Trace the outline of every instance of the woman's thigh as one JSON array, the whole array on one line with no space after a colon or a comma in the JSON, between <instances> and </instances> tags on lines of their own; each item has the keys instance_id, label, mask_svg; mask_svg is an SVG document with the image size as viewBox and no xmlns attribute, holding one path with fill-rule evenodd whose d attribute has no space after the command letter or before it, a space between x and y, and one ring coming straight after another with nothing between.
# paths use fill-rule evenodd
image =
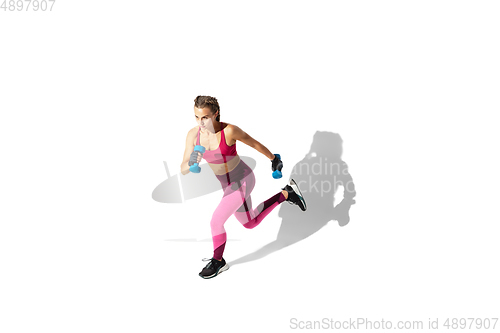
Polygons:
<instances>
[{"instance_id":1,"label":"woman's thigh","mask_svg":"<svg viewBox=\"0 0 500 333\"><path fill-rule=\"evenodd\" d=\"M245 197L241 205L233 214L240 223L244 224L255 218L255 214L252 205L251 193L255 185L255 176L251 172L245 179Z\"/></svg>"},{"instance_id":2,"label":"woman's thigh","mask_svg":"<svg viewBox=\"0 0 500 333\"><path fill-rule=\"evenodd\" d=\"M219 204L216 208L212 216L211 224L213 229L221 229L223 225L226 221L245 201L246 187L246 183L242 183L238 188L232 188L229 186L224 190L224 194Z\"/></svg>"},{"instance_id":3,"label":"woman's thigh","mask_svg":"<svg viewBox=\"0 0 500 333\"><path fill-rule=\"evenodd\" d=\"M224 191L223 198L221 202L214 213L219 221L225 218L224 221L228 219L230 215L234 214L241 223L248 222L248 219L253 219L253 213L251 197L251 193L255 186L255 177L251 169L247 168L243 173L243 177L234 177L230 184L224 187ZM234 213L237 211L245 212L244 216L236 214Z\"/></svg>"}]
</instances>

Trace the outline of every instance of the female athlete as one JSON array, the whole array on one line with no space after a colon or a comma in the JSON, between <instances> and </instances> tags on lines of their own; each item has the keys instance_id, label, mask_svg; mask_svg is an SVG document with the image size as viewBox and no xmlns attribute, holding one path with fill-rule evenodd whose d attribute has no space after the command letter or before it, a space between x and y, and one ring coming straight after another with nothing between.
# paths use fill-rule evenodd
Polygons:
<instances>
[{"instance_id":1,"label":"female athlete","mask_svg":"<svg viewBox=\"0 0 500 333\"><path fill-rule=\"evenodd\" d=\"M194 115L198 125L192 128L187 134L185 150L180 172L184 175L190 172L190 166L195 163L199 163L204 158L220 182L223 190L223 197L213 213L211 220L211 230L214 250L212 259L203 259L211 261L200 271L199 276L206 279L214 277L229 268L223 257L227 236L223 225L233 213L237 220L245 227L250 229L256 227L275 207L287 200L290 204L299 206L303 212L307 209L306 203L297 185L293 179L277 193L260 204L256 209L252 209L251 193L255 184L255 177L250 167L240 159L236 151L236 141L240 141L253 148L267 157L271 162L272 171L280 170L283 165L281 159L273 154L263 145L249 135L236 125L221 122L219 105L216 98L209 96L197 96L194 101ZM204 155L194 150L195 145L202 145L205 149Z\"/></svg>"}]
</instances>

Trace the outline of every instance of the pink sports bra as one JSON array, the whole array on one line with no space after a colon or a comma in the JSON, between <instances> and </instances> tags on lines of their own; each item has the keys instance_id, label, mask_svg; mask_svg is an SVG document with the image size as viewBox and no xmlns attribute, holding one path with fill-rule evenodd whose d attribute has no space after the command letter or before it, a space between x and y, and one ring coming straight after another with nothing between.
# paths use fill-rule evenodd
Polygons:
<instances>
[{"instance_id":1,"label":"pink sports bra","mask_svg":"<svg viewBox=\"0 0 500 333\"><path fill-rule=\"evenodd\" d=\"M230 146L228 146L225 139L223 123L221 121L221 139L218 148L214 150L205 150L203 157L208 163L217 164L222 164L227 162L231 160L237 155L236 147L236 143ZM200 145L200 127L197 136L197 145Z\"/></svg>"}]
</instances>

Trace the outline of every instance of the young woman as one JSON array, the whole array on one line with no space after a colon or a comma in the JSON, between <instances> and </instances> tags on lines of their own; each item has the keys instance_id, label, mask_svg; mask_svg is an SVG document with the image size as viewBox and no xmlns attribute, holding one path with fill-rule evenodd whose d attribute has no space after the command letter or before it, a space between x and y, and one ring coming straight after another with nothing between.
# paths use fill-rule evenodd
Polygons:
<instances>
[{"instance_id":1,"label":"young woman","mask_svg":"<svg viewBox=\"0 0 500 333\"><path fill-rule=\"evenodd\" d=\"M237 126L220 121L220 109L216 98L208 96L197 96L194 101L194 114L198 125L191 129L187 134L185 150L180 172L184 175L190 172L189 167L195 163L199 163L204 158L220 182L223 190L223 197L213 213L211 221L211 230L214 250L212 259L205 259L210 261L199 274L202 278L211 278L228 269L229 267L222 256L224 251L227 238L224 225L227 219L233 214L243 226L250 229L255 227L276 207L282 202L287 201L291 204L299 206L302 211L306 211L306 203L297 185L293 179L280 191L261 203L257 208L253 209L250 195L255 185L255 177L250 167L240 159L236 151L236 141L240 141L253 148L267 157L271 162L272 171L280 170L283 165L282 161L265 147ZM205 149L205 153L193 152L195 145L202 145Z\"/></svg>"}]
</instances>

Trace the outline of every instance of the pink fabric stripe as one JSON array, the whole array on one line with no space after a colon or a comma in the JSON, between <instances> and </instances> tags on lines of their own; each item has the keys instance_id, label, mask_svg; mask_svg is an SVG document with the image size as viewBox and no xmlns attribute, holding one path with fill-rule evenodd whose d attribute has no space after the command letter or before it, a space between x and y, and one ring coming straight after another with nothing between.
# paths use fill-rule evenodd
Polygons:
<instances>
[{"instance_id":1,"label":"pink fabric stripe","mask_svg":"<svg viewBox=\"0 0 500 333\"><path fill-rule=\"evenodd\" d=\"M225 232L222 234L220 234L213 237L214 251L213 258L214 258L221 261L223 254L227 237L226 233Z\"/></svg>"},{"instance_id":2,"label":"pink fabric stripe","mask_svg":"<svg viewBox=\"0 0 500 333\"><path fill-rule=\"evenodd\" d=\"M259 205L256 209L250 209L245 212L235 212L235 216L243 225L246 228L252 229L253 228L260 224L263 219L277 206L281 203L286 200L282 192L279 192ZM263 210L259 212L260 208Z\"/></svg>"},{"instance_id":3,"label":"pink fabric stripe","mask_svg":"<svg viewBox=\"0 0 500 333\"><path fill-rule=\"evenodd\" d=\"M213 239L214 249L215 249L226 242L227 238L227 235L224 231L224 233L214 236L213 235Z\"/></svg>"}]
</instances>

